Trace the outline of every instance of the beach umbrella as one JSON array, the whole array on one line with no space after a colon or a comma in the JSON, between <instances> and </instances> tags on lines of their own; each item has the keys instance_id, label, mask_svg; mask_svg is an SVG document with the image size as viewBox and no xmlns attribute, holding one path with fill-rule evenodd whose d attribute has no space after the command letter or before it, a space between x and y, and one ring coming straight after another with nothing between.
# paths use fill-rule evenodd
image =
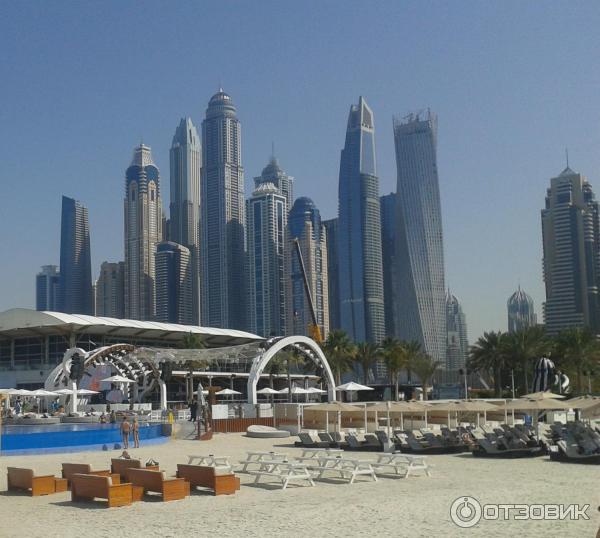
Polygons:
<instances>
[{"instance_id":1,"label":"beach umbrella","mask_svg":"<svg viewBox=\"0 0 600 538\"><path fill-rule=\"evenodd\" d=\"M337 391L347 392L351 394L350 398L352 401L352 394L353 392L369 390L374 390L373 388L353 382L349 382L336 387Z\"/></svg>"},{"instance_id":2,"label":"beach umbrella","mask_svg":"<svg viewBox=\"0 0 600 538\"><path fill-rule=\"evenodd\" d=\"M227 388L220 391L216 392L217 395L225 396L226 395L238 395L242 394L241 392Z\"/></svg>"},{"instance_id":3,"label":"beach umbrella","mask_svg":"<svg viewBox=\"0 0 600 538\"><path fill-rule=\"evenodd\" d=\"M309 392L308 390L294 385L291 390L291 395L298 394L308 394ZM287 387L279 391L276 391L280 394L287 394L290 392L289 387Z\"/></svg>"},{"instance_id":4,"label":"beach umbrella","mask_svg":"<svg viewBox=\"0 0 600 538\"><path fill-rule=\"evenodd\" d=\"M95 391L87 389L78 389L75 391L76 395L85 395L98 394L98 391ZM63 395L72 395L74 391L71 389L64 388L53 392L56 394Z\"/></svg>"},{"instance_id":5,"label":"beach umbrella","mask_svg":"<svg viewBox=\"0 0 600 538\"><path fill-rule=\"evenodd\" d=\"M560 394L555 394L549 391L539 391L541 392L536 392L528 394L521 396L521 399L539 400L544 399L562 399L567 396Z\"/></svg>"},{"instance_id":6,"label":"beach umbrella","mask_svg":"<svg viewBox=\"0 0 600 538\"><path fill-rule=\"evenodd\" d=\"M128 378L121 375L114 375L107 378L105 378L101 380L102 382L119 383L134 383L137 381Z\"/></svg>"},{"instance_id":7,"label":"beach umbrella","mask_svg":"<svg viewBox=\"0 0 600 538\"><path fill-rule=\"evenodd\" d=\"M327 393L327 391L316 387L308 387L310 388L306 389L307 393L312 394L323 394Z\"/></svg>"},{"instance_id":8,"label":"beach umbrella","mask_svg":"<svg viewBox=\"0 0 600 538\"><path fill-rule=\"evenodd\" d=\"M281 393L280 392L280 391L273 389L269 387L266 387L262 389L256 391L257 394L272 395Z\"/></svg>"}]
</instances>

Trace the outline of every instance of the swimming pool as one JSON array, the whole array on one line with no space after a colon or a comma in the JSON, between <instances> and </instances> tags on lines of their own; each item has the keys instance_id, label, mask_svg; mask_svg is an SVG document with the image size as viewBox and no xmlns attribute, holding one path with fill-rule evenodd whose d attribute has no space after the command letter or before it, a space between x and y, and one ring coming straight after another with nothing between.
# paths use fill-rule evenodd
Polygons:
<instances>
[{"instance_id":1,"label":"swimming pool","mask_svg":"<svg viewBox=\"0 0 600 538\"><path fill-rule=\"evenodd\" d=\"M119 426L114 424L99 424L67 424L45 425L12 425L2 427L1 448L1 454L5 456L14 455L67 452L102 449L105 444L109 450L113 449L115 443L121 443L121 438ZM163 435L163 424L158 424L140 425L139 431L140 445L144 445L167 441L168 437Z\"/></svg>"}]
</instances>

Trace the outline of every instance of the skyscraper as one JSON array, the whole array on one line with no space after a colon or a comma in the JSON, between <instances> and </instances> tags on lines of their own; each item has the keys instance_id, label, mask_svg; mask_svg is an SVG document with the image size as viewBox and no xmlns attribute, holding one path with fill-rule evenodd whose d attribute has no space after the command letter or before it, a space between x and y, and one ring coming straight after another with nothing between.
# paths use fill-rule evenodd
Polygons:
<instances>
[{"instance_id":1,"label":"skyscraper","mask_svg":"<svg viewBox=\"0 0 600 538\"><path fill-rule=\"evenodd\" d=\"M54 311L58 310L58 300L60 280L60 274L57 270L57 265L45 265L41 267L41 272L36 275L36 310L41 311Z\"/></svg>"},{"instance_id":2,"label":"skyscraper","mask_svg":"<svg viewBox=\"0 0 600 538\"><path fill-rule=\"evenodd\" d=\"M286 242L287 210L286 199L272 183L262 183L255 191L247 203L248 255L248 263L250 287L249 329L256 334L267 337L286 335Z\"/></svg>"},{"instance_id":3,"label":"skyscraper","mask_svg":"<svg viewBox=\"0 0 600 538\"><path fill-rule=\"evenodd\" d=\"M237 329L245 329L247 312L247 283L245 263L245 217L244 174L241 162L241 128L231 97L221 90L210 99L202 127L203 161L201 187L201 236L200 240L202 277L202 323L207 326Z\"/></svg>"},{"instance_id":4,"label":"skyscraper","mask_svg":"<svg viewBox=\"0 0 600 538\"><path fill-rule=\"evenodd\" d=\"M420 342L425 352L444 365L446 364L446 312L442 225L436 149L437 145L437 116L428 112L409 115L401 120L394 118L394 132L397 167L397 184L396 268L394 282L394 291L396 337Z\"/></svg>"},{"instance_id":5,"label":"skyscraper","mask_svg":"<svg viewBox=\"0 0 600 538\"><path fill-rule=\"evenodd\" d=\"M507 302L508 316L508 332L516 332L537 325L537 318L534 311L534 304L532 298L521 289L519 284L518 290L510 296Z\"/></svg>"},{"instance_id":6,"label":"skyscraper","mask_svg":"<svg viewBox=\"0 0 600 538\"><path fill-rule=\"evenodd\" d=\"M155 316L155 258L156 244L162 240L162 203L160 194L159 171L152 159L151 148L142 144L135 148L132 161L126 172L124 208L125 215L124 224L125 246L125 317L129 319L152 320Z\"/></svg>"},{"instance_id":7,"label":"skyscraper","mask_svg":"<svg viewBox=\"0 0 600 538\"><path fill-rule=\"evenodd\" d=\"M106 261L101 264L99 277L96 283L96 316L111 317L121 319L125 318L125 291L124 287L125 283L125 262L119 262L111 263Z\"/></svg>"},{"instance_id":8,"label":"skyscraper","mask_svg":"<svg viewBox=\"0 0 600 538\"><path fill-rule=\"evenodd\" d=\"M60 278L58 307L59 311L72 314L94 314L94 304L91 271L91 259L88 211L79 201L63 196L62 202L60 261Z\"/></svg>"},{"instance_id":9,"label":"skyscraper","mask_svg":"<svg viewBox=\"0 0 600 538\"><path fill-rule=\"evenodd\" d=\"M391 336L395 334L394 309L393 285L395 274L396 212L396 206L397 202L395 193L391 193L380 197L381 217L382 255L384 298L385 323L386 335Z\"/></svg>"},{"instance_id":10,"label":"skyscraper","mask_svg":"<svg viewBox=\"0 0 600 538\"><path fill-rule=\"evenodd\" d=\"M273 156L272 156L267 166L263 170L261 176L256 177L254 178L255 188L257 188L264 183L272 183L286 199L287 207L289 211L293 204L293 184L294 178L286 174L280 166L278 160Z\"/></svg>"},{"instance_id":11,"label":"skyscraper","mask_svg":"<svg viewBox=\"0 0 600 538\"><path fill-rule=\"evenodd\" d=\"M155 256L156 278L156 317L158 321L190 325L194 324L192 304L189 300L193 287L192 277L193 271L192 257L188 248L174 242L166 241L158 243Z\"/></svg>"},{"instance_id":12,"label":"skyscraper","mask_svg":"<svg viewBox=\"0 0 600 538\"><path fill-rule=\"evenodd\" d=\"M360 96L358 105L352 105L349 114L344 148L341 153L339 181L339 204L338 241L340 296L340 314L341 328L356 342L366 341L379 342L384 338L385 332L382 263L380 205L376 169L373 115L364 98Z\"/></svg>"},{"instance_id":13,"label":"skyscraper","mask_svg":"<svg viewBox=\"0 0 600 538\"><path fill-rule=\"evenodd\" d=\"M326 231L327 245L327 270L329 314L329 330L337 330L341 329L340 312L339 277L338 238L338 218L335 218L323 221L323 225Z\"/></svg>"},{"instance_id":14,"label":"skyscraper","mask_svg":"<svg viewBox=\"0 0 600 538\"><path fill-rule=\"evenodd\" d=\"M288 334L312 336L308 326L313 324L299 259L295 245L297 239L300 248L309 289L322 338L326 338L329 331L329 306L327 264L327 246L326 231L321 221L320 213L311 199L306 197L301 197L296 200L288 216L288 239L287 244L288 252L287 261L288 265L287 274L288 296L287 300L288 310L288 319L287 330Z\"/></svg>"},{"instance_id":15,"label":"skyscraper","mask_svg":"<svg viewBox=\"0 0 600 538\"><path fill-rule=\"evenodd\" d=\"M551 184L547 192L545 207L541 213L543 240L544 279L546 290L546 301L544 307L544 316L547 334L553 335L565 328L587 326L597 335L600 331L600 310L598 298L600 282L600 226L598 205L590 184L583 175L573 172L568 166L559 176L551 179Z\"/></svg>"},{"instance_id":16,"label":"skyscraper","mask_svg":"<svg viewBox=\"0 0 600 538\"><path fill-rule=\"evenodd\" d=\"M469 350L467 335L466 319L458 299L448 291L446 298L447 339L447 359L446 368L449 370L456 370L465 368Z\"/></svg>"},{"instance_id":17,"label":"skyscraper","mask_svg":"<svg viewBox=\"0 0 600 538\"><path fill-rule=\"evenodd\" d=\"M191 257L191 275L192 291L183 298L183 302L188 302L192 312L192 320L194 324L200 324L200 258L199 254L200 242L199 238L200 230L200 182L201 160L201 143L196 129L191 120L187 118L181 120L173 138L170 154L170 203L169 240L184 246L189 250Z\"/></svg>"}]
</instances>

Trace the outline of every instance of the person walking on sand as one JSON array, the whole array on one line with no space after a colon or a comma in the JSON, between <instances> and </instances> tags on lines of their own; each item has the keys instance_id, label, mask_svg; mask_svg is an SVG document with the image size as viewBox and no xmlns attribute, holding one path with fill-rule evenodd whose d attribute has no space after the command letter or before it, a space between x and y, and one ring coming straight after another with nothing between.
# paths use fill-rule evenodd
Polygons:
<instances>
[{"instance_id":1,"label":"person walking on sand","mask_svg":"<svg viewBox=\"0 0 600 538\"><path fill-rule=\"evenodd\" d=\"M128 445L131 426L128 420L125 416L121 425L121 430L123 445L125 449L129 448Z\"/></svg>"},{"instance_id":2,"label":"person walking on sand","mask_svg":"<svg viewBox=\"0 0 600 538\"><path fill-rule=\"evenodd\" d=\"M139 425L138 418L136 415L133 420L132 427L133 436L134 444L134 448L139 448Z\"/></svg>"}]
</instances>

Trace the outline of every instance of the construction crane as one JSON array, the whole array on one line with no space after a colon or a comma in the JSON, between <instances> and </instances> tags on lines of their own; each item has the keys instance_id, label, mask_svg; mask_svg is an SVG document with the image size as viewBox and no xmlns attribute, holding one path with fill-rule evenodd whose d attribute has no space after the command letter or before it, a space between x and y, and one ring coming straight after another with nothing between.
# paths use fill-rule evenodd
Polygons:
<instances>
[{"instance_id":1,"label":"construction crane","mask_svg":"<svg viewBox=\"0 0 600 538\"><path fill-rule=\"evenodd\" d=\"M311 314L312 322L308 328L311 336L320 346L322 343L322 337L320 328L317 319L315 307L313 301L307 276L299 242L296 237L294 240L295 249L298 259L303 279L304 287Z\"/></svg>"}]
</instances>

